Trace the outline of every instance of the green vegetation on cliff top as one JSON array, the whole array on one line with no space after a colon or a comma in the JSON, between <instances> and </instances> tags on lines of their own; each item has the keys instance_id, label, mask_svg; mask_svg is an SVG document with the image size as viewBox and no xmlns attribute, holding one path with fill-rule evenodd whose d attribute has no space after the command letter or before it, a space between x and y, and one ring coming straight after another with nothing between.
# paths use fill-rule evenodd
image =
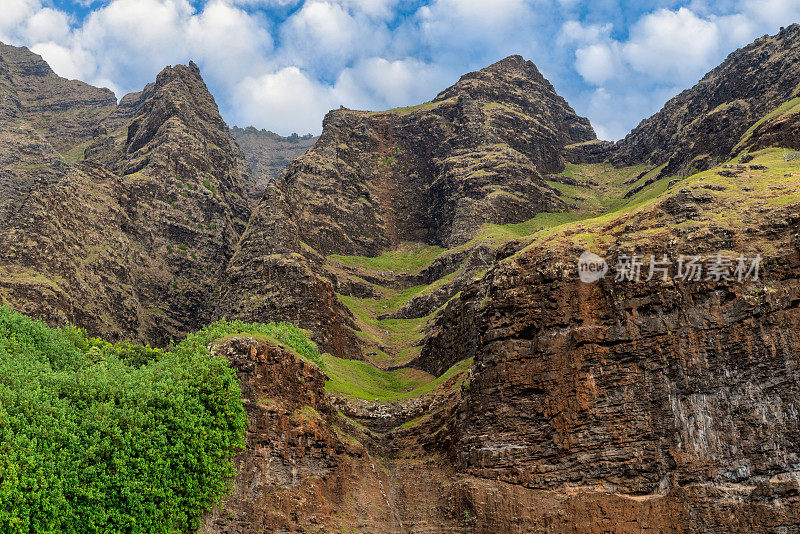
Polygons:
<instances>
[{"instance_id":1,"label":"green vegetation on cliff top","mask_svg":"<svg viewBox=\"0 0 800 534\"><path fill-rule=\"evenodd\" d=\"M318 358L315 347L300 329L287 325L256 325L220 320L164 351L127 343L110 344L71 327L53 329L0 305L0 532L23 534L97 532L162 533L191 532L198 528L200 517L229 491L234 468L230 457L243 446L247 420L236 375L224 357L212 355L209 348L213 340L246 331L275 337L299 353Z\"/></svg>"}]
</instances>

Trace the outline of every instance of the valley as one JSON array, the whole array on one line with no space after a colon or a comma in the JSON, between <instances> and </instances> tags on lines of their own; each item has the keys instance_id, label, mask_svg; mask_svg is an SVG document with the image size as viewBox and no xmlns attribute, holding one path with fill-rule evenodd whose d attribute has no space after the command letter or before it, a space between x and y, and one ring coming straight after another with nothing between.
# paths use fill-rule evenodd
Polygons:
<instances>
[{"instance_id":1,"label":"valley","mask_svg":"<svg viewBox=\"0 0 800 534\"><path fill-rule=\"evenodd\" d=\"M269 132L228 128L195 63L167 67L147 87L116 102L111 92L58 77L40 57L24 48L0 46L0 363L1 421L40 421L35 401L55 418L69 415L109 473L120 443L144 436L181 457L133 450L131 465L160 465L159 478L174 480L201 449L210 494L159 493L150 477L136 491L117 487L111 474L75 498L68 480L59 513L0 515L0 530L33 531L46 520L51 532L80 516L80 506L117 511L94 518L99 530L225 533L280 532L448 533L613 532L794 532L800 522L800 188L799 25L741 48L616 144L598 140L588 119L579 116L531 62L514 55L463 77L426 104L383 111L337 109L327 113L319 139L281 138ZM721 255L760 259L759 276L625 278L623 264L632 258L693 258L705 268ZM49 478L22 467L34 447L24 439L0 465L0 499ZM608 275L590 284L579 280L579 258L588 251L607 261ZM180 503L145 528L126 509L152 515L159 502ZM175 380L153 379L174 401L164 406L148 378L162 371ZM140 508L104 497L143 494ZM68 465L83 465L73 439ZM169 422L149 427L151 411ZM170 442L172 423L186 437ZM180 426L182 409L195 427Z\"/></svg>"}]
</instances>

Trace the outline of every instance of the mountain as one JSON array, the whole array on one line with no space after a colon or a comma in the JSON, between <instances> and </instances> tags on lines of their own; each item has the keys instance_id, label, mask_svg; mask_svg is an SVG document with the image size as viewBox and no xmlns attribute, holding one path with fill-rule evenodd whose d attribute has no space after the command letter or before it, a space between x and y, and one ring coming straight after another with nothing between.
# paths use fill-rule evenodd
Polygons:
<instances>
[{"instance_id":1,"label":"mountain","mask_svg":"<svg viewBox=\"0 0 800 534\"><path fill-rule=\"evenodd\" d=\"M722 64L705 75L698 84L673 98L655 115L643 121L616 146L612 159L617 164L651 163L655 165L665 164L664 174L688 174L692 169L703 170L729 158L733 152L744 148L738 144L742 137L755 122L782 104L800 96L800 71L797 66L800 55L800 25L793 24L774 36L764 36L751 44L730 54Z\"/></svg>"},{"instance_id":2,"label":"mountain","mask_svg":"<svg viewBox=\"0 0 800 534\"><path fill-rule=\"evenodd\" d=\"M313 446L295 450L291 440L272 442L270 467L252 460L266 434L253 432L246 462L253 491L274 496L270 510L245 507L241 491L235 495L238 519L208 524L207 532L232 531L247 523L291 530L318 526L368 532L456 532L777 531L800 520L800 501L796 469L799 429L793 408L800 400L796 362L800 349L797 278L800 273L799 173L783 153L797 144L793 64L796 26L744 48L616 145L597 141L589 128L549 88L532 65L514 57L462 78L430 103L378 113L340 109L327 115L319 142L268 187L228 268L220 298L222 314L251 320L290 319L310 328L324 349L325 390L337 411L322 406L310 425L289 417L292 409L261 405L252 408L277 426L317 438ZM722 253L732 274L737 261L762 261L759 278L675 279L679 262L694 257L708 270ZM608 261L609 275L592 285L580 281L578 259L589 251ZM649 258L667 259L671 277L646 280ZM641 282L625 281L624 260L635 256L643 261ZM287 459L308 469L297 479L286 478ZM745 115L717 107L738 100L747 101ZM254 348L231 349L237 362ZM291 386L276 398L296 399ZM377 475L364 464L385 468Z\"/></svg>"},{"instance_id":3,"label":"mountain","mask_svg":"<svg viewBox=\"0 0 800 534\"><path fill-rule=\"evenodd\" d=\"M251 126L240 128L235 126L231 128L231 133L243 150L251 175L254 179L255 187L251 193L251 197L257 201L269 181L278 177L289 162L301 156L314 145L318 138L310 134L302 136L296 134L286 137L281 136L270 131L259 130Z\"/></svg>"},{"instance_id":4,"label":"mountain","mask_svg":"<svg viewBox=\"0 0 800 534\"><path fill-rule=\"evenodd\" d=\"M231 137L195 65L168 67L142 93L125 96L117 107L113 93L57 77L39 57L26 49L3 46L0 53L5 75L3 129L3 207L0 231L0 298L17 309L48 320L52 324L73 323L111 339L130 339L161 345L209 322L212 311L209 307L220 275L250 214L245 192L250 183L239 147Z\"/></svg>"},{"instance_id":5,"label":"mountain","mask_svg":"<svg viewBox=\"0 0 800 534\"><path fill-rule=\"evenodd\" d=\"M230 323L238 332L204 345L210 356L225 356L239 381L249 424L231 494L203 520L203 533L290 532L790 532L800 521L798 354L800 350L800 183L795 55L800 27L794 25L738 51L617 144L602 142L531 63L515 55L463 77L428 103L386 111L331 110L319 139L276 177L249 176L246 156L222 120L195 64L167 68L150 85L110 107L98 90L79 85L53 109L90 109L95 125L88 135L78 121L50 131L34 105L40 84L74 84L45 71L39 58L25 49L2 48L0 301L56 325L71 322L94 334L164 344L215 318L295 322L310 332L322 354L294 329ZM588 257L599 270L595 282L581 281ZM252 210L249 196L259 182L265 191ZM258 332L284 330L294 344Z\"/></svg>"},{"instance_id":6,"label":"mountain","mask_svg":"<svg viewBox=\"0 0 800 534\"><path fill-rule=\"evenodd\" d=\"M566 165L560 151L567 145L596 138L587 120L577 116L531 63L515 55L478 72L469 74L427 104L381 112L334 110L325 117L322 135L313 148L292 163L280 178L269 183L244 235L222 285L219 314L249 320L293 320L312 330L323 347L335 354L359 357L360 345L354 336L352 318L333 293L345 285L365 286L351 276L335 274L326 264L325 257L334 254L375 256L411 241L431 246L455 247L468 243L485 224L520 223L541 213L565 210L568 205L542 177L539 170L559 171Z\"/></svg>"}]
</instances>

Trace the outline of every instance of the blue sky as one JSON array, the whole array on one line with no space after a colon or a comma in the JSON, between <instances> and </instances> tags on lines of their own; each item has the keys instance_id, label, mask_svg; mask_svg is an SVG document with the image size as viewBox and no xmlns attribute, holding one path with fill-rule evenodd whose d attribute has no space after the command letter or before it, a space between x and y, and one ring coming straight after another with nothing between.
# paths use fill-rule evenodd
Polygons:
<instances>
[{"instance_id":1,"label":"blue sky","mask_svg":"<svg viewBox=\"0 0 800 534\"><path fill-rule=\"evenodd\" d=\"M513 53L533 61L578 112L590 118L600 138L617 139L661 107L666 100L694 83L735 49L800 19L800 0L621 0L6 0L0 18L0 41L27 46L44 57L59 75L110 88L119 96L143 88L165 65L196 61L229 124L254 125L282 133L319 133L325 112L340 105L358 109L383 109L428 101L467 72L478 69Z\"/></svg>"}]
</instances>

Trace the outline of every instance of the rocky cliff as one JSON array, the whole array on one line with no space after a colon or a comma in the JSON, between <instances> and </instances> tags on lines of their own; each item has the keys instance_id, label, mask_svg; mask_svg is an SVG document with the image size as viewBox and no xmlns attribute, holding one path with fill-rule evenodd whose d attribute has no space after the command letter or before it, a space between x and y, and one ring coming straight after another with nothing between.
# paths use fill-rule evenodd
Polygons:
<instances>
[{"instance_id":1,"label":"rocky cliff","mask_svg":"<svg viewBox=\"0 0 800 534\"><path fill-rule=\"evenodd\" d=\"M782 104L800 95L800 71L797 67L800 56L800 25L793 24L774 36L764 36L751 44L730 54L724 62L704 76L698 84L673 98L655 115L643 121L627 136L615 146L610 159L617 165L648 162L654 165L666 164L664 175L689 174L692 169L704 170L729 157L745 133L756 121Z\"/></svg>"},{"instance_id":2,"label":"rocky cliff","mask_svg":"<svg viewBox=\"0 0 800 534\"><path fill-rule=\"evenodd\" d=\"M486 224L520 223L540 213L564 210L568 205L545 181L540 170L557 171L564 168L563 149L568 144L595 139L588 120L577 116L532 64L514 55L479 72L469 74L427 104L381 112L334 110L325 117L321 138L307 154L291 163L280 179L270 182L249 224L223 284L218 314L252 320L292 319L313 330L325 349L340 355L358 356L361 350L351 330L352 319L333 293L338 278L325 267L325 256L332 254L378 255L409 241L450 247L467 243Z\"/></svg>"},{"instance_id":3,"label":"rocky cliff","mask_svg":"<svg viewBox=\"0 0 800 534\"><path fill-rule=\"evenodd\" d=\"M295 159L301 156L316 143L318 137L310 134L302 136L295 134L285 137L263 129L259 130L251 126L244 128L234 126L230 129L233 136L241 147L248 165L250 173L254 180L254 186L250 192L250 197L257 202L269 181L279 177L286 166Z\"/></svg>"},{"instance_id":4,"label":"rocky cliff","mask_svg":"<svg viewBox=\"0 0 800 534\"><path fill-rule=\"evenodd\" d=\"M510 254L445 308L418 362L434 371L469 354L475 358L469 393L459 408L451 458L466 473L531 489L590 495L592 500L606 500L611 510L619 507L619 495L642 513L625 521L636 531L716 532L721 531L778 532L783 526L798 525L798 419L795 412L800 396L797 384L800 331L798 324L800 255L796 173L785 176L779 150L772 149L756 157L754 167L743 166L725 177L710 171L696 176L642 208L612 219L570 228ZM679 281L657 277L648 282L616 281L620 258L698 256L707 268L716 254L732 249L749 257L764 256L759 280ZM589 285L578 280L577 259L586 249L586 234L603 236L589 249L606 257L611 265L610 277ZM592 522L579 531L601 531L604 518L592 512Z\"/></svg>"},{"instance_id":5,"label":"rocky cliff","mask_svg":"<svg viewBox=\"0 0 800 534\"><path fill-rule=\"evenodd\" d=\"M210 305L221 270L231 255L250 213L244 192L249 182L239 150L194 64L167 68L142 93L126 96L117 107L113 93L58 78L40 58L23 48L3 47L0 51L4 76L3 181L4 192L0 225L0 297L15 308L57 324L72 322L109 338L127 338L161 345L209 322L212 311ZM53 126L46 120L52 110Z\"/></svg>"}]
</instances>

